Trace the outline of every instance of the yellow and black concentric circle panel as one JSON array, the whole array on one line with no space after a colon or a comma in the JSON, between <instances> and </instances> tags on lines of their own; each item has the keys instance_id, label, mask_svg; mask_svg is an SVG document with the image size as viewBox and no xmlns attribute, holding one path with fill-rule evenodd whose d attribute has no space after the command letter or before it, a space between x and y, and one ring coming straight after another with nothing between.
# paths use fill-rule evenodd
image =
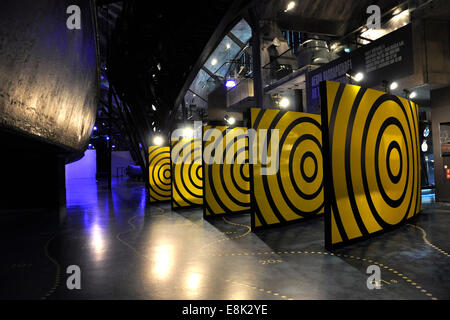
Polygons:
<instances>
[{"instance_id":1,"label":"yellow and black concentric circle panel","mask_svg":"<svg viewBox=\"0 0 450 320\"><path fill-rule=\"evenodd\" d=\"M418 126L418 105L403 98L372 89L366 89L358 86L326 81L321 84L322 121L324 125L324 148L326 192L325 238L328 249L360 240L389 229L411 218L421 210L419 145Z\"/></svg>"},{"instance_id":2,"label":"yellow and black concentric circle panel","mask_svg":"<svg viewBox=\"0 0 450 320\"><path fill-rule=\"evenodd\" d=\"M250 163L252 163L251 197L252 205L252 229L255 229L284 224L307 218L314 217L324 212L322 141L322 135L319 115L298 112L251 108L251 126L256 132L256 139L250 143ZM273 161L278 161L277 171L263 169L273 166ZM278 157L273 156L272 151L277 149ZM278 140L274 137L278 131ZM271 158L270 164L266 158Z\"/></svg>"},{"instance_id":3,"label":"yellow and black concentric circle panel","mask_svg":"<svg viewBox=\"0 0 450 320\"><path fill-rule=\"evenodd\" d=\"M171 198L171 175L170 152L170 147L166 147L151 146L149 149L149 175L150 197L150 202L169 201Z\"/></svg>"},{"instance_id":4,"label":"yellow and black concentric circle panel","mask_svg":"<svg viewBox=\"0 0 450 320\"><path fill-rule=\"evenodd\" d=\"M236 127L230 128L226 126L203 126L204 154L204 216L207 217L224 214L250 212L250 182L247 128L241 127Z\"/></svg>"},{"instance_id":5,"label":"yellow and black concentric circle panel","mask_svg":"<svg viewBox=\"0 0 450 320\"><path fill-rule=\"evenodd\" d=\"M172 178L172 208L183 208L203 205L203 193L202 148L202 139L186 138L182 138L171 142Z\"/></svg>"}]
</instances>

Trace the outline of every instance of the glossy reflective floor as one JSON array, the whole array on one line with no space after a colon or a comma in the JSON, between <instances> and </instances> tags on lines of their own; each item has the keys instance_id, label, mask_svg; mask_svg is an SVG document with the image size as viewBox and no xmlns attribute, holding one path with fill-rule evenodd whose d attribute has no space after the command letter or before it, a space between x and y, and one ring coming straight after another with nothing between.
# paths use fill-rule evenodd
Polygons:
<instances>
[{"instance_id":1,"label":"glossy reflective floor","mask_svg":"<svg viewBox=\"0 0 450 320\"><path fill-rule=\"evenodd\" d=\"M0 248L2 255L0 263L0 299L450 299L450 247L449 243L450 205L434 204L432 195L424 196L424 210L422 214L397 230L367 241L340 250L332 254L324 250L322 218L280 228L254 233L249 232L250 215L235 216L209 221L203 220L201 209L173 212L168 204L146 206L143 184L123 179L113 180L113 189L110 194L104 184L88 180L72 180L67 187L67 218L64 224L58 226L40 216L17 223L1 223ZM366 268L373 263L381 267L381 290L368 290ZM81 268L81 290L68 290L66 283L68 276L66 270L72 264Z\"/></svg>"}]
</instances>

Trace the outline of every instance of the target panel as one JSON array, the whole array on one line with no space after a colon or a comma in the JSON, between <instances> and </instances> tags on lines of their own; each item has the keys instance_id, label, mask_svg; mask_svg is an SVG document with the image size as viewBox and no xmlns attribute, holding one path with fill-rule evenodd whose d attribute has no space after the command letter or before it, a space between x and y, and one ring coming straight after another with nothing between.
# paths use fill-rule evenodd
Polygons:
<instances>
[{"instance_id":1,"label":"target panel","mask_svg":"<svg viewBox=\"0 0 450 320\"><path fill-rule=\"evenodd\" d=\"M250 138L251 188L252 214L252 229L262 228L294 222L302 219L314 217L324 212L323 177L322 143L321 120L319 115L298 112L251 108L251 128L255 130L254 138ZM278 162L277 166L273 167L274 161ZM278 157L273 156L278 153Z\"/></svg>"},{"instance_id":2,"label":"target panel","mask_svg":"<svg viewBox=\"0 0 450 320\"><path fill-rule=\"evenodd\" d=\"M198 206L203 205L203 180L202 157L202 140L195 138L183 138L171 142L172 178L172 209L183 208Z\"/></svg>"},{"instance_id":3,"label":"target panel","mask_svg":"<svg viewBox=\"0 0 450 320\"><path fill-rule=\"evenodd\" d=\"M230 128L226 126L203 126L204 154L204 216L207 217L225 214L250 212L250 181L248 146L247 128L241 127L236 127Z\"/></svg>"},{"instance_id":4,"label":"target panel","mask_svg":"<svg viewBox=\"0 0 450 320\"><path fill-rule=\"evenodd\" d=\"M169 201L171 198L171 174L170 151L170 147L166 147L151 146L149 149L149 175L150 197L150 202Z\"/></svg>"},{"instance_id":5,"label":"target panel","mask_svg":"<svg viewBox=\"0 0 450 320\"><path fill-rule=\"evenodd\" d=\"M411 218L421 210L420 183L420 167L418 129L418 106L413 102L400 97L376 90L363 88L358 86L326 81L321 84L321 93L325 170L325 232L326 248L330 249L369 237L387 230Z\"/></svg>"}]
</instances>

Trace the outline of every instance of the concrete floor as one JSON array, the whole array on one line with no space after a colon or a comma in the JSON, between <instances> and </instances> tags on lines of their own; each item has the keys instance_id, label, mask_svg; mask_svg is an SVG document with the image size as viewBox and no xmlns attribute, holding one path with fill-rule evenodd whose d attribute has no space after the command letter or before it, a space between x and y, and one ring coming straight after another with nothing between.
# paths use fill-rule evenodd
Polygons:
<instances>
[{"instance_id":1,"label":"concrete floor","mask_svg":"<svg viewBox=\"0 0 450 320\"><path fill-rule=\"evenodd\" d=\"M67 187L67 221L60 227L40 217L26 222L0 224L0 299L321 299L450 299L450 247L449 243L450 205L433 203L433 196L424 195L424 210L422 214L397 230L367 241L341 249L332 254L324 250L323 231L323 217L294 225L253 233L249 232L250 215L244 215L204 222L201 209L172 212L168 203L146 207L143 184L123 179L113 181L113 191L109 194L104 184L86 180L71 181ZM366 269L373 263L381 267L381 290L368 290ZM81 290L68 290L66 284L68 276L66 270L69 265L78 265L81 269Z\"/></svg>"}]
</instances>

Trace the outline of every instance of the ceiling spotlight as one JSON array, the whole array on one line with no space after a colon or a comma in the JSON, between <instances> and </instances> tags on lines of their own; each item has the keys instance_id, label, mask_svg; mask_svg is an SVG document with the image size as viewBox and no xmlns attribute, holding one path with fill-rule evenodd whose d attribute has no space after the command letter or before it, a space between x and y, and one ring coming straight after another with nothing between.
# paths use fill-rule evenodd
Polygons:
<instances>
[{"instance_id":1,"label":"ceiling spotlight","mask_svg":"<svg viewBox=\"0 0 450 320\"><path fill-rule=\"evenodd\" d=\"M279 106L283 108L285 108L289 107L290 103L290 100L288 98L284 97L279 101Z\"/></svg>"},{"instance_id":2,"label":"ceiling spotlight","mask_svg":"<svg viewBox=\"0 0 450 320\"><path fill-rule=\"evenodd\" d=\"M215 58L214 57L211 61L211 65L213 66L217 64L218 60Z\"/></svg>"},{"instance_id":3,"label":"ceiling spotlight","mask_svg":"<svg viewBox=\"0 0 450 320\"><path fill-rule=\"evenodd\" d=\"M95 131L99 130L98 129L97 126L94 126L93 129Z\"/></svg>"},{"instance_id":4,"label":"ceiling spotlight","mask_svg":"<svg viewBox=\"0 0 450 320\"><path fill-rule=\"evenodd\" d=\"M163 139L161 136L158 136L154 137L153 141L154 145L155 145L159 146L162 145L164 140Z\"/></svg>"},{"instance_id":5,"label":"ceiling spotlight","mask_svg":"<svg viewBox=\"0 0 450 320\"><path fill-rule=\"evenodd\" d=\"M226 81L225 86L230 89L235 87L236 85L236 84L235 80L230 79Z\"/></svg>"},{"instance_id":6,"label":"ceiling spotlight","mask_svg":"<svg viewBox=\"0 0 450 320\"><path fill-rule=\"evenodd\" d=\"M235 124L236 120L234 117L230 117L229 115L225 115L224 120L230 125L231 125Z\"/></svg>"},{"instance_id":7,"label":"ceiling spotlight","mask_svg":"<svg viewBox=\"0 0 450 320\"><path fill-rule=\"evenodd\" d=\"M394 81L395 82L393 82L389 85L389 89L392 90L394 90L398 88L398 83Z\"/></svg>"},{"instance_id":8,"label":"ceiling spotlight","mask_svg":"<svg viewBox=\"0 0 450 320\"><path fill-rule=\"evenodd\" d=\"M193 137L194 133L193 129L188 127L187 127L185 128L184 128L183 132L183 136L186 137Z\"/></svg>"},{"instance_id":9,"label":"ceiling spotlight","mask_svg":"<svg viewBox=\"0 0 450 320\"><path fill-rule=\"evenodd\" d=\"M155 105L152 104L152 110L155 111L157 110Z\"/></svg>"},{"instance_id":10,"label":"ceiling spotlight","mask_svg":"<svg viewBox=\"0 0 450 320\"><path fill-rule=\"evenodd\" d=\"M350 78L352 80L356 82L359 82L363 80L364 78L364 74L361 72L355 72L351 70L348 70L346 74L346 76Z\"/></svg>"},{"instance_id":11,"label":"ceiling spotlight","mask_svg":"<svg viewBox=\"0 0 450 320\"><path fill-rule=\"evenodd\" d=\"M231 44L229 43L227 43L226 46L226 50L229 50L231 48Z\"/></svg>"},{"instance_id":12,"label":"ceiling spotlight","mask_svg":"<svg viewBox=\"0 0 450 320\"><path fill-rule=\"evenodd\" d=\"M396 8L393 12L393 14L394 16L400 14L402 12L401 8Z\"/></svg>"},{"instance_id":13,"label":"ceiling spotlight","mask_svg":"<svg viewBox=\"0 0 450 320\"><path fill-rule=\"evenodd\" d=\"M409 99L413 99L416 98L417 94L414 90L413 92L410 93L408 97Z\"/></svg>"},{"instance_id":14,"label":"ceiling spotlight","mask_svg":"<svg viewBox=\"0 0 450 320\"><path fill-rule=\"evenodd\" d=\"M360 72L353 72L352 70L348 70L346 74L345 75L351 79L356 82L358 82L362 81L363 78L364 80L364 73Z\"/></svg>"},{"instance_id":15,"label":"ceiling spotlight","mask_svg":"<svg viewBox=\"0 0 450 320\"><path fill-rule=\"evenodd\" d=\"M356 73L353 79L357 82L359 82L363 80L364 76L364 74L360 72L359 72L357 73Z\"/></svg>"},{"instance_id":16,"label":"ceiling spotlight","mask_svg":"<svg viewBox=\"0 0 450 320\"><path fill-rule=\"evenodd\" d=\"M106 140L109 141L110 139L110 137L108 136L106 136Z\"/></svg>"},{"instance_id":17,"label":"ceiling spotlight","mask_svg":"<svg viewBox=\"0 0 450 320\"><path fill-rule=\"evenodd\" d=\"M295 6L296 5L295 1L290 1L287 6L285 10L285 12L292 10Z\"/></svg>"}]
</instances>

